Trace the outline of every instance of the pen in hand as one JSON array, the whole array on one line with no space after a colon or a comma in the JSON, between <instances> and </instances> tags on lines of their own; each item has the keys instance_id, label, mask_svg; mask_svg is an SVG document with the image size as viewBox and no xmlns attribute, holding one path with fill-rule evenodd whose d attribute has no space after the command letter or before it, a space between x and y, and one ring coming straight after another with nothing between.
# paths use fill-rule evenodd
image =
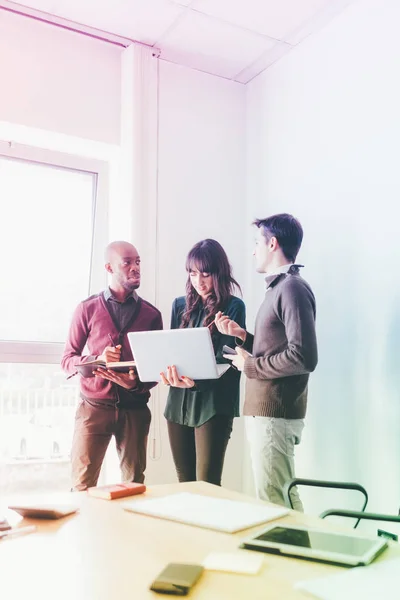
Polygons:
<instances>
[{"instance_id":1,"label":"pen in hand","mask_svg":"<svg viewBox=\"0 0 400 600\"><path fill-rule=\"evenodd\" d=\"M113 341L112 337L108 332L108 337L113 348L115 348L117 350L121 350L121 345L115 345L114 341Z\"/></svg>"},{"instance_id":2,"label":"pen in hand","mask_svg":"<svg viewBox=\"0 0 400 600\"><path fill-rule=\"evenodd\" d=\"M110 333L108 333L108 337L113 348L118 352L119 358L118 360L121 360L121 350L122 346L120 345L115 345L114 341Z\"/></svg>"},{"instance_id":3,"label":"pen in hand","mask_svg":"<svg viewBox=\"0 0 400 600\"><path fill-rule=\"evenodd\" d=\"M76 371L70 375L65 379L68 380L77 375L78 373L78 371Z\"/></svg>"},{"instance_id":4,"label":"pen in hand","mask_svg":"<svg viewBox=\"0 0 400 600\"><path fill-rule=\"evenodd\" d=\"M110 341L112 347L118 349L118 346L115 346L114 342L110 333L108 333L108 337ZM77 375L78 373L78 371L76 371L70 375L65 379L68 380Z\"/></svg>"}]
</instances>

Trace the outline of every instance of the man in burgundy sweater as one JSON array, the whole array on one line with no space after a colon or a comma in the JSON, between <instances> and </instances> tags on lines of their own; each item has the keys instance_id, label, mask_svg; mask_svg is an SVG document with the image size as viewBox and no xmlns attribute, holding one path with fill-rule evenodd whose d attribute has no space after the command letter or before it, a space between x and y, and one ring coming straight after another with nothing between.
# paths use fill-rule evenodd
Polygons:
<instances>
[{"instance_id":1,"label":"man in burgundy sweater","mask_svg":"<svg viewBox=\"0 0 400 600\"><path fill-rule=\"evenodd\" d=\"M301 225L292 215L285 213L254 221L257 230L254 254L257 271L266 275L266 293L256 318L254 336L221 313L216 314L216 326L222 333L237 336L237 354L231 362L246 375L246 391L244 409L246 432L249 443L256 491L259 498L284 505L283 487L295 475L294 462L294 448L300 442L306 413L309 375L317 365L317 345L315 327L316 306L314 295L309 285L299 274L300 265L294 264L302 242L303 232ZM296 487L291 489L291 497L294 508L301 511L303 507Z\"/></svg>"},{"instance_id":2,"label":"man in burgundy sweater","mask_svg":"<svg viewBox=\"0 0 400 600\"><path fill-rule=\"evenodd\" d=\"M111 438L115 437L123 481L140 483L144 481L144 473L146 466L146 450L151 414L147 405L150 395L150 390L155 384L141 384L133 369L127 374L99 368L93 377L80 377L81 399L77 409L71 455L72 469L72 488L79 492L97 484L102 463ZM106 249L106 270L111 276L110 287L103 292L92 296L79 304L74 313L61 364L63 369L70 374L75 373L77 365L96 359L112 362L132 360L132 355L127 336L127 332L136 331L158 330L163 328L161 313L153 306L138 296L136 290L140 284L140 257L135 247L128 242L113 242ZM86 346L89 354L83 353Z\"/></svg>"}]
</instances>

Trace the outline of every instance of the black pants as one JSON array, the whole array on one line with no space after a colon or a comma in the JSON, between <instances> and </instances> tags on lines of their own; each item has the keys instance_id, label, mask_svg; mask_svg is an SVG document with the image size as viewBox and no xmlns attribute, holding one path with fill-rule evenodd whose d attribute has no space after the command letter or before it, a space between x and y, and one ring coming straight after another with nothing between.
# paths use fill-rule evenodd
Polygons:
<instances>
[{"instance_id":1,"label":"black pants","mask_svg":"<svg viewBox=\"0 0 400 600\"><path fill-rule=\"evenodd\" d=\"M202 480L217 485L221 485L221 479L226 449L232 430L233 418L225 415L216 415L199 427L191 427L167 421L170 444L179 482Z\"/></svg>"}]
</instances>

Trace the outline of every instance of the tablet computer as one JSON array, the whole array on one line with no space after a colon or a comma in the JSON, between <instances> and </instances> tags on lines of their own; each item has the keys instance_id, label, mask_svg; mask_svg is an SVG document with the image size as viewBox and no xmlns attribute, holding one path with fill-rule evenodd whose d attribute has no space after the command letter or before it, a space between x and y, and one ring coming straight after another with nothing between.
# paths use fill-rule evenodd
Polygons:
<instances>
[{"instance_id":1,"label":"tablet computer","mask_svg":"<svg viewBox=\"0 0 400 600\"><path fill-rule=\"evenodd\" d=\"M379 538L371 538L320 530L299 526L271 525L260 532L243 541L242 548L268 552L345 566L355 567L368 565L383 551L388 547L387 542Z\"/></svg>"},{"instance_id":2,"label":"tablet computer","mask_svg":"<svg viewBox=\"0 0 400 600\"><path fill-rule=\"evenodd\" d=\"M179 375L183 375L195 380L216 379L222 375L230 368L230 364L217 364L209 328L194 328L137 332L128 332L128 337L140 381L145 382L161 381L160 372L166 372L167 367L175 365Z\"/></svg>"}]
</instances>

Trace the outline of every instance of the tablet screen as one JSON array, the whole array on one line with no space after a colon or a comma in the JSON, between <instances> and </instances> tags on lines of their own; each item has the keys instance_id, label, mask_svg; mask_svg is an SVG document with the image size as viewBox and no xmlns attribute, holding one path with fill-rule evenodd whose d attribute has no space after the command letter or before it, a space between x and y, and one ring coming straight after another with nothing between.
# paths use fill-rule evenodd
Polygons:
<instances>
[{"instance_id":1,"label":"tablet screen","mask_svg":"<svg viewBox=\"0 0 400 600\"><path fill-rule=\"evenodd\" d=\"M350 556L360 557L374 548L377 541L358 537L353 537L344 535L318 531L306 530L283 527L275 527L266 531L253 539L263 542L270 542L311 549L311 550L343 554Z\"/></svg>"}]
</instances>

